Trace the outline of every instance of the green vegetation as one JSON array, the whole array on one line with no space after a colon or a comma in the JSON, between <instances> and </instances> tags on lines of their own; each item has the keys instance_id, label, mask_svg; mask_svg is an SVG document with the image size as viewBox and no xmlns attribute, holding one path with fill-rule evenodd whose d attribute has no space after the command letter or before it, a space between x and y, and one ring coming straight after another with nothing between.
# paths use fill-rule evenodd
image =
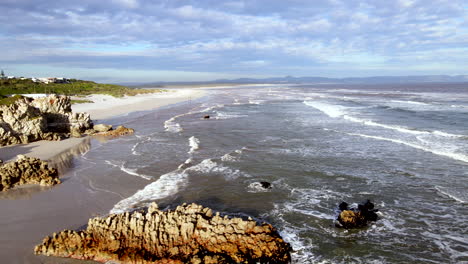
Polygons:
<instances>
[{"instance_id":1,"label":"green vegetation","mask_svg":"<svg viewBox=\"0 0 468 264\"><path fill-rule=\"evenodd\" d=\"M101 84L90 81L86 81L71 79L69 83L51 83L47 84L34 82L28 79L23 80L19 79L0 79L0 98L5 95L16 94L43 93L51 94L49 93L80 96L94 94L107 94L116 97L121 97L125 95L132 95L148 93L162 92L164 90L154 89L132 89L124 86L108 84Z\"/></svg>"},{"instance_id":2,"label":"green vegetation","mask_svg":"<svg viewBox=\"0 0 468 264\"><path fill-rule=\"evenodd\" d=\"M76 104L89 103L93 103L93 101L84 99L72 99L71 102L71 104Z\"/></svg>"},{"instance_id":3,"label":"green vegetation","mask_svg":"<svg viewBox=\"0 0 468 264\"><path fill-rule=\"evenodd\" d=\"M24 97L20 95L11 96L13 97L8 97L0 95L0 105L10 105L14 103L16 101L22 98Z\"/></svg>"}]
</instances>

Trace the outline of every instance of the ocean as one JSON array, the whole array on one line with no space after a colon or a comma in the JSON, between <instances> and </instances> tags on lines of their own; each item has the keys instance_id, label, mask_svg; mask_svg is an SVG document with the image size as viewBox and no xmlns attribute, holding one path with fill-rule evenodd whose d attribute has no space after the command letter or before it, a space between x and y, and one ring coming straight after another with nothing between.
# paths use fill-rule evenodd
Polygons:
<instances>
[{"instance_id":1,"label":"ocean","mask_svg":"<svg viewBox=\"0 0 468 264\"><path fill-rule=\"evenodd\" d=\"M149 111L139 112L103 121L114 125L121 124L136 129L136 134L108 141L92 140L86 152L74 159L64 178L81 182L91 196L95 193L106 193L118 201L108 212L116 213L137 209L155 201L163 208L171 208L178 204L196 202L223 213L271 223L293 247L293 263L468 263L468 84L334 85L276 85L239 86L231 89L211 88L206 97ZM341 202L356 203L370 199L379 210L379 220L365 228L354 230L336 228L337 205ZM272 189L262 189L260 181L271 182Z\"/></svg>"}]
</instances>

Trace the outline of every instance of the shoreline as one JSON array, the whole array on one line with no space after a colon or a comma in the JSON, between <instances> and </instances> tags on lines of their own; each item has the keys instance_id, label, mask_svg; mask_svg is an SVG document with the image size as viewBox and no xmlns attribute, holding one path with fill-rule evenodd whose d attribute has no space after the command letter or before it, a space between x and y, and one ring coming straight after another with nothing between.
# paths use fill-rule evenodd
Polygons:
<instances>
[{"instance_id":1,"label":"shoreline","mask_svg":"<svg viewBox=\"0 0 468 264\"><path fill-rule=\"evenodd\" d=\"M86 112L90 114L93 121L98 124L100 120L114 118L126 114L139 111L146 111L173 104L200 98L206 94L205 90L183 89L175 89L167 92L129 96L118 98L108 95L93 95L83 98L94 101L92 103L85 103L72 105L73 112ZM59 141L47 141L43 140L24 144L0 147L0 160L7 162L15 159L17 155L24 155L38 158L42 160L49 161L62 153L83 143L90 136L86 136L81 138L70 138Z\"/></svg>"},{"instance_id":2,"label":"shoreline","mask_svg":"<svg viewBox=\"0 0 468 264\"><path fill-rule=\"evenodd\" d=\"M72 138L60 141L38 141L27 144L4 147L0 148L0 158L7 156L14 159L18 154L30 156L38 156L42 159L48 161L51 166L56 167L59 171L62 184L51 187L34 185L15 188L0 194L0 209L2 213L0 217L0 255L3 261L10 263L61 263L65 264L84 263L96 263L92 261L82 261L53 257L39 256L34 254L34 247L46 236L63 229L80 229L90 218L100 215L106 215L117 202L131 195L148 184L148 180L109 169L98 168L82 173L74 170L75 162L73 157L88 152L96 139L90 136L79 138ZM125 112L144 111L174 104L201 97L206 94L203 90L198 93L173 93L169 96L144 98L133 101L118 100L126 104L109 104L105 111L111 115L106 115L110 118L122 115L122 111L111 111L118 107L125 108ZM136 103L141 106L136 108Z\"/></svg>"}]
</instances>

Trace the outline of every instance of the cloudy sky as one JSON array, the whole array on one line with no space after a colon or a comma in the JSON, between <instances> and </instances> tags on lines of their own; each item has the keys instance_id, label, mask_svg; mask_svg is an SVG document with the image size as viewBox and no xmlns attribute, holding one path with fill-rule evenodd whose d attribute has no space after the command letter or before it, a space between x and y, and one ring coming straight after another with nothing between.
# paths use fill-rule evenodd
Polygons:
<instances>
[{"instance_id":1,"label":"cloudy sky","mask_svg":"<svg viewBox=\"0 0 468 264\"><path fill-rule=\"evenodd\" d=\"M73 77L112 82L209 80L223 78L283 76L287 75L339 77L389 75L468 74L468 0L371 0L363 1L341 0L255 0L243 1L195 0L0 0L0 66L8 75Z\"/></svg>"}]
</instances>

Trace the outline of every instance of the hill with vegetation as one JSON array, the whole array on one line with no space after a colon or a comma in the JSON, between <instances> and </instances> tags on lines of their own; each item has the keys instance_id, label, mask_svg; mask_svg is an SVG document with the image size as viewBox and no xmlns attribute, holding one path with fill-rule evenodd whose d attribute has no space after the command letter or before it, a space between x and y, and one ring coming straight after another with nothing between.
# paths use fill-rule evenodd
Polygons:
<instances>
[{"instance_id":1,"label":"hill with vegetation","mask_svg":"<svg viewBox=\"0 0 468 264\"><path fill-rule=\"evenodd\" d=\"M84 96L92 94L105 94L117 97L121 97L126 95L131 96L139 94L161 92L164 90L156 89L139 89L129 88L124 86L111 84L102 84L89 81L70 79L68 83L51 83L47 84L33 81L29 79L0 79L0 104L7 104L13 100L9 95L18 94L58 94L72 96Z\"/></svg>"}]
</instances>

